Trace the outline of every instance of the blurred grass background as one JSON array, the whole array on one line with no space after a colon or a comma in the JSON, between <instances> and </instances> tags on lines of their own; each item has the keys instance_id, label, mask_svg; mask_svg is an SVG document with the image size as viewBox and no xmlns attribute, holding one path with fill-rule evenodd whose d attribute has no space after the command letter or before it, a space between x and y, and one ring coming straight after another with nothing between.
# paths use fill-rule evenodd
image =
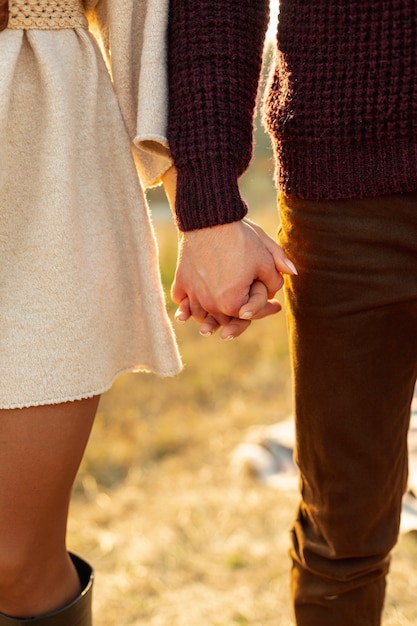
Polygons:
<instances>
[{"instance_id":1,"label":"blurred grass background","mask_svg":"<svg viewBox=\"0 0 417 626\"><path fill-rule=\"evenodd\" d=\"M249 476L233 474L230 467L231 454L253 425L275 423L291 414L291 383L285 315L281 314L255 323L235 342L223 342L216 337L201 338L193 322L175 327L185 367L181 376L164 380L151 374L123 375L102 398L92 436L74 490L69 526L69 547L94 563L97 575L94 604L96 626L136 625L177 626L290 625L288 532L298 495L265 487ZM251 208L250 215L273 236L278 228L271 147L258 119L256 134L256 157L241 183L242 193ZM417 549L414 535L403 537L396 551L384 625L389 626L409 626L417 624L415 561ZM162 190L154 190L149 197L160 249L161 272L171 316L175 309L168 298L176 260L176 233Z\"/></svg>"}]
</instances>

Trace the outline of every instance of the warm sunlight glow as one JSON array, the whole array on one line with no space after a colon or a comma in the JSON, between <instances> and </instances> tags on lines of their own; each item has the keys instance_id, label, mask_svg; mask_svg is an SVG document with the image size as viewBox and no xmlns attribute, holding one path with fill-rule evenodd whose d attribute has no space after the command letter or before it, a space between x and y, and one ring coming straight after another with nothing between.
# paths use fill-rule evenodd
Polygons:
<instances>
[{"instance_id":1,"label":"warm sunlight glow","mask_svg":"<svg viewBox=\"0 0 417 626\"><path fill-rule=\"evenodd\" d=\"M279 0L270 0L270 22L267 34L267 40L274 41L276 36L276 32L278 12Z\"/></svg>"}]
</instances>

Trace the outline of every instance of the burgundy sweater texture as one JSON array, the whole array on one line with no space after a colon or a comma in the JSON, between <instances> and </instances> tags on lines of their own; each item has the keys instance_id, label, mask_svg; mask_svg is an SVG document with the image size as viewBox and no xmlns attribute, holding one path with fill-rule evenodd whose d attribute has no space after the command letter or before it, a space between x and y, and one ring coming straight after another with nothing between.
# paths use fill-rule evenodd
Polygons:
<instances>
[{"instance_id":1,"label":"burgundy sweater texture","mask_svg":"<svg viewBox=\"0 0 417 626\"><path fill-rule=\"evenodd\" d=\"M332 199L370 196L417 190L417 3L413 0L281 0L275 62L265 104L266 123L271 135L276 157L278 186L286 195L308 199ZM176 212L179 229L189 230L242 219L247 209L240 196L237 181L250 162L252 151L252 122L261 66L262 50L268 15L268 0L171 0L169 28L169 77L170 99L168 137L178 173Z\"/></svg>"}]
</instances>

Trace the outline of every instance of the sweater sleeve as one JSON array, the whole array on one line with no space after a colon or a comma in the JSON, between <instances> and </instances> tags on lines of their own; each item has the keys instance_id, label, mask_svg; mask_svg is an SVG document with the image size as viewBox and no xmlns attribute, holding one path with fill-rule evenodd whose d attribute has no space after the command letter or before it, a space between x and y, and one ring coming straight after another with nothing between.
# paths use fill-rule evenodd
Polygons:
<instances>
[{"instance_id":1,"label":"sweater sleeve","mask_svg":"<svg viewBox=\"0 0 417 626\"><path fill-rule=\"evenodd\" d=\"M178 171L176 210L178 226L184 231L236 221L245 216L247 208L239 193L238 179L248 166L252 157L253 119L262 60L263 44L269 16L269 0L171 0L168 33L169 108L168 125L168 139L173 159Z\"/></svg>"},{"instance_id":2,"label":"sweater sleeve","mask_svg":"<svg viewBox=\"0 0 417 626\"><path fill-rule=\"evenodd\" d=\"M169 5L169 0L83 0L90 23L90 29L101 43L100 47L104 55L128 134L131 140L132 153L142 185L148 187L158 183L159 179L172 165L167 136L168 83L167 78L167 28Z\"/></svg>"}]
</instances>

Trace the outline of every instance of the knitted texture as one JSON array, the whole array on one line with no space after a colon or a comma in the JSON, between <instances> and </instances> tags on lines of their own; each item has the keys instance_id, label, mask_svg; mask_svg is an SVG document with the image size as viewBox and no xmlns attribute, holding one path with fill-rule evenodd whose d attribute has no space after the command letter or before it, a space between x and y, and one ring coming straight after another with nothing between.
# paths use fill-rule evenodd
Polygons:
<instances>
[{"instance_id":1,"label":"knitted texture","mask_svg":"<svg viewBox=\"0 0 417 626\"><path fill-rule=\"evenodd\" d=\"M415 166L417 154L417 6L414 0L366 0L344 0L330 3L326 0L281 0L276 67L267 102L267 122L274 138L278 164L278 183L288 195L317 199L369 196L417 189L417 170Z\"/></svg>"},{"instance_id":2,"label":"knitted texture","mask_svg":"<svg viewBox=\"0 0 417 626\"><path fill-rule=\"evenodd\" d=\"M268 18L268 3L264 0L211 0L171 0L169 26L169 76L171 105L168 126L168 137L173 157L179 173L176 209L178 225L182 231L239 220L246 214L247 208L240 196L237 181L249 164L252 154L252 123L262 57L263 41Z\"/></svg>"},{"instance_id":3,"label":"knitted texture","mask_svg":"<svg viewBox=\"0 0 417 626\"><path fill-rule=\"evenodd\" d=\"M265 105L265 119L272 136L277 165L277 183L286 195L310 199L330 199L371 196L417 190L417 4L412 0L281 0L277 39L277 50ZM170 61L171 81L169 133L174 159L180 170L178 194L178 221L183 228L195 228L240 218L244 212L237 210L236 181L226 184L221 165L228 160L228 176L236 168L235 179L249 163L252 111L258 76L262 36L265 25L266 2L218 0L213 5L205 0L172 0L180 16L171 15ZM217 163L207 168L207 161ZM213 205L213 194L218 202Z\"/></svg>"},{"instance_id":4,"label":"knitted texture","mask_svg":"<svg viewBox=\"0 0 417 626\"><path fill-rule=\"evenodd\" d=\"M88 28L88 23L84 13L84 9L80 0L9 0L9 14L8 29L25 29L58 30L68 28L75 28L77 27Z\"/></svg>"}]
</instances>

